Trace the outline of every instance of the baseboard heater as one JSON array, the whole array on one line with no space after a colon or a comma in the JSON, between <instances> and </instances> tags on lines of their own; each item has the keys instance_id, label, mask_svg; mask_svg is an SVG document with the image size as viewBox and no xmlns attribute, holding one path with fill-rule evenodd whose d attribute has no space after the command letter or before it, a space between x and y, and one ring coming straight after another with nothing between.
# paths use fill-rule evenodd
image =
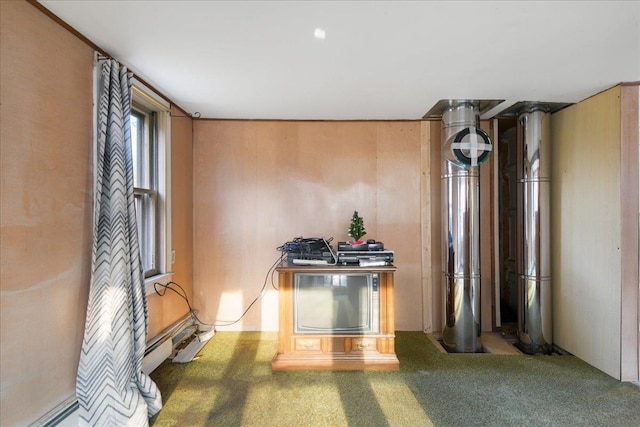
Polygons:
<instances>
[{"instance_id":1,"label":"baseboard heater","mask_svg":"<svg viewBox=\"0 0 640 427\"><path fill-rule=\"evenodd\" d=\"M184 347L179 350L172 358L172 363L186 363L192 361L196 355L215 334L215 330L212 326L210 329L202 330L199 328L193 331L194 333L189 335L190 342ZM175 339L174 341L174 349L175 347Z\"/></svg>"},{"instance_id":2,"label":"baseboard heater","mask_svg":"<svg viewBox=\"0 0 640 427\"><path fill-rule=\"evenodd\" d=\"M182 341L191 336L198 330L191 315L187 314L181 319L165 330L152 340L147 343L147 347L143 361L143 366L142 371L148 375L152 372L165 360L171 357L175 349Z\"/></svg>"},{"instance_id":3,"label":"baseboard heater","mask_svg":"<svg viewBox=\"0 0 640 427\"><path fill-rule=\"evenodd\" d=\"M153 372L161 363L172 355L174 349L174 345L183 341L194 334L197 329L190 313L187 314L164 330L153 339L148 342L143 361L142 371L147 374ZM78 402L75 395L68 398L52 409L30 425L29 427L76 427L78 424ZM193 353L188 361L189 354L185 354L181 357L187 362L193 359L195 355L214 334L206 331L195 334L194 341L202 344L197 351ZM201 334L203 339L201 343L198 338ZM209 334L208 338L205 334Z\"/></svg>"}]
</instances>

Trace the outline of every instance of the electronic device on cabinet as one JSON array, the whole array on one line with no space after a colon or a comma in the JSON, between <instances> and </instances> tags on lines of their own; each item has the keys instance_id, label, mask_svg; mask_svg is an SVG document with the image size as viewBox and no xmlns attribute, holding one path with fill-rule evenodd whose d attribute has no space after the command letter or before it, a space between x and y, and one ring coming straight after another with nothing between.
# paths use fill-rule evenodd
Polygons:
<instances>
[{"instance_id":1,"label":"electronic device on cabinet","mask_svg":"<svg viewBox=\"0 0 640 427\"><path fill-rule=\"evenodd\" d=\"M337 250L336 252L331 244L332 239L295 237L292 241L287 242L277 249L282 252L287 254L287 260L288 264L321 266L325 265L357 265L362 267L391 266L394 261L394 252L390 250L385 250L383 243L370 239L365 242L356 244L351 242L338 242Z\"/></svg>"},{"instance_id":2,"label":"electronic device on cabinet","mask_svg":"<svg viewBox=\"0 0 640 427\"><path fill-rule=\"evenodd\" d=\"M294 277L293 299L294 297L293 327L294 333L309 334L368 334L380 332L379 291L379 274L374 272L347 272L343 273L301 272L295 272Z\"/></svg>"},{"instance_id":3,"label":"electronic device on cabinet","mask_svg":"<svg viewBox=\"0 0 640 427\"><path fill-rule=\"evenodd\" d=\"M343 265L356 264L362 266L379 266L392 265L394 260L394 251L384 249L384 243L369 239L366 243L356 244L345 242L338 242L338 249L336 254L337 258L337 263Z\"/></svg>"},{"instance_id":4,"label":"electronic device on cabinet","mask_svg":"<svg viewBox=\"0 0 640 427\"><path fill-rule=\"evenodd\" d=\"M273 370L398 370L399 364L394 347L394 273L397 267L391 266L364 267L357 265L298 265L283 263L276 269L278 273L279 313L278 350L271 364Z\"/></svg>"}]
</instances>

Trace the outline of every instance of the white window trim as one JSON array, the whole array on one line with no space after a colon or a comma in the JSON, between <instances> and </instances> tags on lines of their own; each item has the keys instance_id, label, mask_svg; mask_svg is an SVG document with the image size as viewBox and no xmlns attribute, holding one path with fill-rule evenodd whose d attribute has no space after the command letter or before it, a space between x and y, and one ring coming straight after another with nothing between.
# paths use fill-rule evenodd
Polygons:
<instances>
[{"instance_id":1,"label":"white window trim","mask_svg":"<svg viewBox=\"0 0 640 427\"><path fill-rule=\"evenodd\" d=\"M158 140L158 163L164 164L164 168L160 168L158 175L158 189L159 215L158 219L163 226L157 243L161 249L158 269L159 273L145 279L145 288L147 296L155 293L154 283L167 284L172 280L172 265L171 216L171 133L170 104L134 77L132 84L132 94L135 102L146 108L157 112Z\"/></svg>"}]
</instances>

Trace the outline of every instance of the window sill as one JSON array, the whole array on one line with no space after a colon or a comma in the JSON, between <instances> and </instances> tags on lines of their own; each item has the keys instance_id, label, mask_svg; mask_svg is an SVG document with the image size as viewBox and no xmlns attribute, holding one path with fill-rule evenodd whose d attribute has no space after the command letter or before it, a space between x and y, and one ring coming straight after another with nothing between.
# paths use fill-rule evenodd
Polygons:
<instances>
[{"instance_id":1,"label":"window sill","mask_svg":"<svg viewBox=\"0 0 640 427\"><path fill-rule=\"evenodd\" d=\"M163 285L167 285L171 281L173 273L169 272L170 273L159 274L145 279L145 291L146 296L157 293L156 292L154 287L154 283L159 283Z\"/></svg>"}]
</instances>

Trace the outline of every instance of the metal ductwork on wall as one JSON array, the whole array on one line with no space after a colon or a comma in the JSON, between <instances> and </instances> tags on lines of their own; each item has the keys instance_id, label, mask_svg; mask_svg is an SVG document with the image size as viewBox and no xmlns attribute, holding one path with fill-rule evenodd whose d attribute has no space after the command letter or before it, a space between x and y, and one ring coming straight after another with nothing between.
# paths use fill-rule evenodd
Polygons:
<instances>
[{"instance_id":1,"label":"metal ductwork on wall","mask_svg":"<svg viewBox=\"0 0 640 427\"><path fill-rule=\"evenodd\" d=\"M553 340L552 333L552 304L550 242L550 192L551 182L550 147L550 115L547 106L533 104L525 107L518 117L517 126L517 153L518 165L517 169L518 205L518 286L518 347L523 351L530 354L551 352Z\"/></svg>"},{"instance_id":2,"label":"metal ductwork on wall","mask_svg":"<svg viewBox=\"0 0 640 427\"><path fill-rule=\"evenodd\" d=\"M489 136L479 128L479 116L478 101L448 101L442 110L442 195L443 253L444 321L442 335L442 343L447 351L465 353L482 352L480 315L480 224L479 165L487 159L491 152L491 142Z\"/></svg>"},{"instance_id":3,"label":"metal ductwork on wall","mask_svg":"<svg viewBox=\"0 0 640 427\"><path fill-rule=\"evenodd\" d=\"M517 217L516 241L516 267L518 286L518 348L528 354L543 353L550 354L553 350L551 254L551 208L550 203L551 181L551 151L550 130L551 114L572 104L566 103L534 102L518 102L501 113L501 118L517 118L517 134L516 147L517 165L516 169Z\"/></svg>"}]
</instances>

